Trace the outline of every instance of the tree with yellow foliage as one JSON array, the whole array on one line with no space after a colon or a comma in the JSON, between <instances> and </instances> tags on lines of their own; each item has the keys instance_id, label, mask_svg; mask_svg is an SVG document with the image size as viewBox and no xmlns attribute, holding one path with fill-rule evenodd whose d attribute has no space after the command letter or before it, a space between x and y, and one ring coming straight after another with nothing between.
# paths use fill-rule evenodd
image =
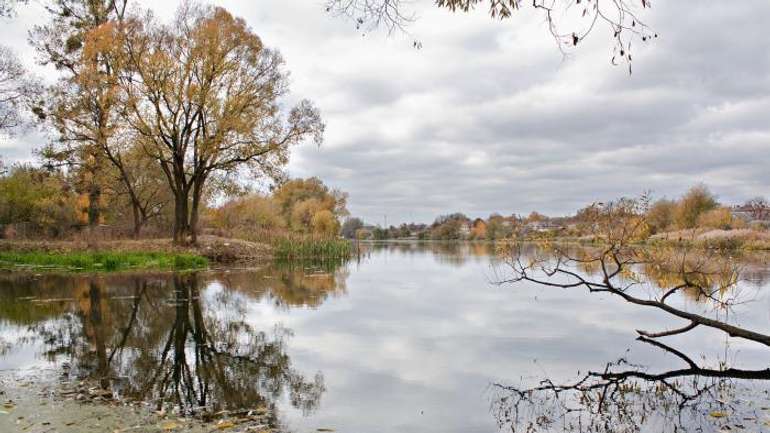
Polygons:
<instances>
[{"instance_id":1,"label":"tree with yellow foliage","mask_svg":"<svg viewBox=\"0 0 770 433\"><path fill-rule=\"evenodd\" d=\"M288 92L287 74L283 69L283 59L277 51L267 48L242 19L236 18L224 9L184 4L171 25L158 24L150 15L136 15L119 23L111 23L101 28L97 54L121 66L120 81L123 113L141 146L160 166L174 195L175 213L173 238L176 244L196 243L199 215L204 195L212 180L232 179L245 175L276 175L288 160L289 147L310 138L320 145L324 127L317 109L305 99L286 112L278 101Z\"/></svg>"},{"instance_id":2,"label":"tree with yellow foliage","mask_svg":"<svg viewBox=\"0 0 770 433\"><path fill-rule=\"evenodd\" d=\"M107 163L103 150L110 145L122 120L118 113L117 98L118 94L114 76L116 69L108 57L99 55L94 50L93 32L108 23L123 20L128 0L54 0L47 8L52 18L46 25L34 27L30 37L41 63L52 65L63 74L48 96L49 106L37 107L40 115L46 117L58 132L60 136L41 152L47 160L69 165L78 171L80 188L88 197L88 220L90 225L97 225L101 220L104 170Z\"/></svg>"},{"instance_id":3,"label":"tree with yellow foliage","mask_svg":"<svg viewBox=\"0 0 770 433\"><path fill-rule=\"evenodd\" d=\"M677 207L674 213L674 219L677 226L681 229L687 229L696 227L700 216L704 213L717 208L718 204L716 198L710 190L702 183L691 188L678 202Z\"/></svg>"},{"instance_id":4,"label":"tree with yellow foliage","mask_svg":"<svg viewBox=\"0 0 770 433\"><path fill-rule=\"evenodd\" d=\"M305 233L312 233L322 235L336 235L340 227L339 218L348 215L346 207L347 195L337 190L329 189L320 179L313 177L306 179L295 179L284 183L276 189L273 196L276 203L293 231Z\"/></svg>"}]
</instances>

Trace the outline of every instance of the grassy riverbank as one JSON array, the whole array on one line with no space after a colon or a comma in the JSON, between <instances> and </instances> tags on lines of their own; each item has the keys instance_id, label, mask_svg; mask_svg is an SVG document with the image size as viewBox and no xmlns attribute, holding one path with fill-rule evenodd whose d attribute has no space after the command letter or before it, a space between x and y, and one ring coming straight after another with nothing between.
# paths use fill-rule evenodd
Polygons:
<instances>
[{"instance_id":1,"label":"grassy riverbank","mask_svg":"<svg viewBox=\"0 0 770 433\"><path fill-rule=\"evenodd\" d=\"M176 254L153 252L78 252L62 253L40 252L0 252L0 268L7 269L38 270L59 270L81 272L110 272L128 270L179 270L200 269L208 267L208 260L201 256L190 254Z\"/></svg>"},{"instance_id":2,"label":"grassy riverbank","mask_svg":"<svg viewBox=\"0 0 770 433\"><path fill-rule=\"evenodd\" d=\"M310 236L274 236L251 240L211 236L201 236L197 245L185 246L174 246L170 239L114 240L94 242L70 241L48 241L0 240L0 269L21 270L108 271L135 270L172 270L205 268L209 263L222 264L263 262L273 259L293 260L304 259L346 259L352 255L353 247L350 241L334 238L317 238Z\"/></svg>"},{"instance_id":3,"label":"grassy riverbank","mask_svg":"<svg viewBox=\"0 0 770 433\"><path fill-rule=\"evenodd\" d=\"M59 265L58 261L68 262L67 256L73 257L74 267L82 267L80 262L87 264L91 261L88 255L100 255L94 263L104 263L103 256L112 255L117 261L119 269L121 261L130 266L145 267L152 269L174 269L173 262L179 261L180 266L187 267L190 263L189 257L198 257L212 263L261 262L272 258L271 247L264 244L235 239L231 239L212 236L200 236L197 245L180 246L174 245L170 239L116 240L93 241L89 242L75 240L61 241L0 240L0 254L31 254L27 260L33 260L33 263L50 263L50 265ZM48 255L56 258L44 258ZM35 258L35 254L42 257ZM109 263L115 263L113 259Z\"/></svg>"}]
</instances>

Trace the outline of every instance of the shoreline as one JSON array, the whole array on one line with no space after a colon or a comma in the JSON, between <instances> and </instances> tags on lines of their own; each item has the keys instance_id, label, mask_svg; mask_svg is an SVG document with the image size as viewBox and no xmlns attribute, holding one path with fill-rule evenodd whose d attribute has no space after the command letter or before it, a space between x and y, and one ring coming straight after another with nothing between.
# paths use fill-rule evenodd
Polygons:
<instances>
[{"instance_id":1,"label":"shoreline","mask_svg":"<svg viewBox=\"0 0 770 433\"><path fill-rule=\"evenodd\" d=\"M56 241L0 240L0 268L12 271L47 271L102 272L154 270L188 270L205 269L212 265L264 262L273 258L272 248L264 244L240 240L210 236L202 236L196 246L176 246L168 239L124 240L108 240L91 242L77 241Z\"/></svg>"},{"instance_id":2,"label":"shoreline","mask_svg":"<svg viewBox=\"0 0 770 433\"><path fill-rule=\"evenodd\" d=\"M770 252L770 235L763 232L744 232L730 233L733 231L713 230L709 231L684 233L676 232L670 232L653 235L646 239L631 243L631 245L642 247L677 247L707 250L739 251L750 252ZM510 238L490 240L486 239L386 239L376 240L370 239L356 241L364 245L370 245L386 243L400 244L419 243L432 243L447 244L456 243L501 245L517 243L541 243L545 242L556 243L565 245L596 246L607 245L601 239L590 237L562 236L545 234L538 237L527 237L519 239Z\"/></svg>"}]
</instances>

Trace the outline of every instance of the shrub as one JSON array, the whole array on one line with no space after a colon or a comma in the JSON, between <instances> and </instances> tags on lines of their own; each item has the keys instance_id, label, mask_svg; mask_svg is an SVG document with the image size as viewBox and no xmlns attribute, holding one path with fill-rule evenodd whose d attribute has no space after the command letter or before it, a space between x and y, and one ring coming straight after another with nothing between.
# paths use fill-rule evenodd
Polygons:
<instances>
[{"instance_id":1,"label":"shrub","mask_svg":"<svg viewBox=\"0 0 770 433\"><path fill-rule=\"evenodd\" d=\"M696 227L699 218L702 214L718 207L718 203L715 197L706 186L701 184L691 188L678 202L674 217L676 225L681 229L692 228Z\"/></svg>"},{"instance_id":2,"label":"shrub","mask_svg":"<svg viewBox=\"0 0 770 433\"><path fill-rule=\"evenodd\" d=\"M652 204L652 205L647 212L646 219L652 234L663 232L671 227L674 221L674 216L677 206L677 204L673 200L661 199Z\"/></svg>"},{"instance_id":3,"label":"shrub","mask_svg":"<svg viewBox=\"0 0 770 433\"><path fill-rule=\"evenodd\" d=\"M703 213L698 217L697 226L701 228L706 228L728 230L735 227L734 226L735 221L729 209L724 207L713 209Z\"/></svg>"}]
</instances>

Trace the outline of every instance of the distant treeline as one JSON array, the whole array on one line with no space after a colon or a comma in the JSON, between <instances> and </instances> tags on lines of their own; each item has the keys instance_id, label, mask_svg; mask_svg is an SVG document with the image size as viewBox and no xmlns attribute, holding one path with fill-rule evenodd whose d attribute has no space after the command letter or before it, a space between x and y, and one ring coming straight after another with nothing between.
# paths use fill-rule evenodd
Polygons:
<instances>
[{"instance_id":1,"label":"distant treeline","mask_svg":"<svg viewBox=\"0 0 770 433\"><path fill-rule=\"evenodd\" d=\"M444 240L499 240L516 236L535 237L561 236L568 237L590 236L597 216L603 203L592 203L576 211L574 215L551 217L535 211L526 216L493 214L485 218L471 218L460 212L438 216L432 224L405 223L398 226L385 227L369 225L359 218L349 218L342 226L342 235L348 238L379 240L395 239ZM662 198L654 201L645 196L640 199L639 216L645 223L645 229L648 236L677 230L698 229L712 229L729 230L751 228L764 231L770 224L770 203L763 197L757 197L737 206L728 206L719 202L714 194L704 185L695 185L677 199Z\"/></svg>"}]
</instances>

